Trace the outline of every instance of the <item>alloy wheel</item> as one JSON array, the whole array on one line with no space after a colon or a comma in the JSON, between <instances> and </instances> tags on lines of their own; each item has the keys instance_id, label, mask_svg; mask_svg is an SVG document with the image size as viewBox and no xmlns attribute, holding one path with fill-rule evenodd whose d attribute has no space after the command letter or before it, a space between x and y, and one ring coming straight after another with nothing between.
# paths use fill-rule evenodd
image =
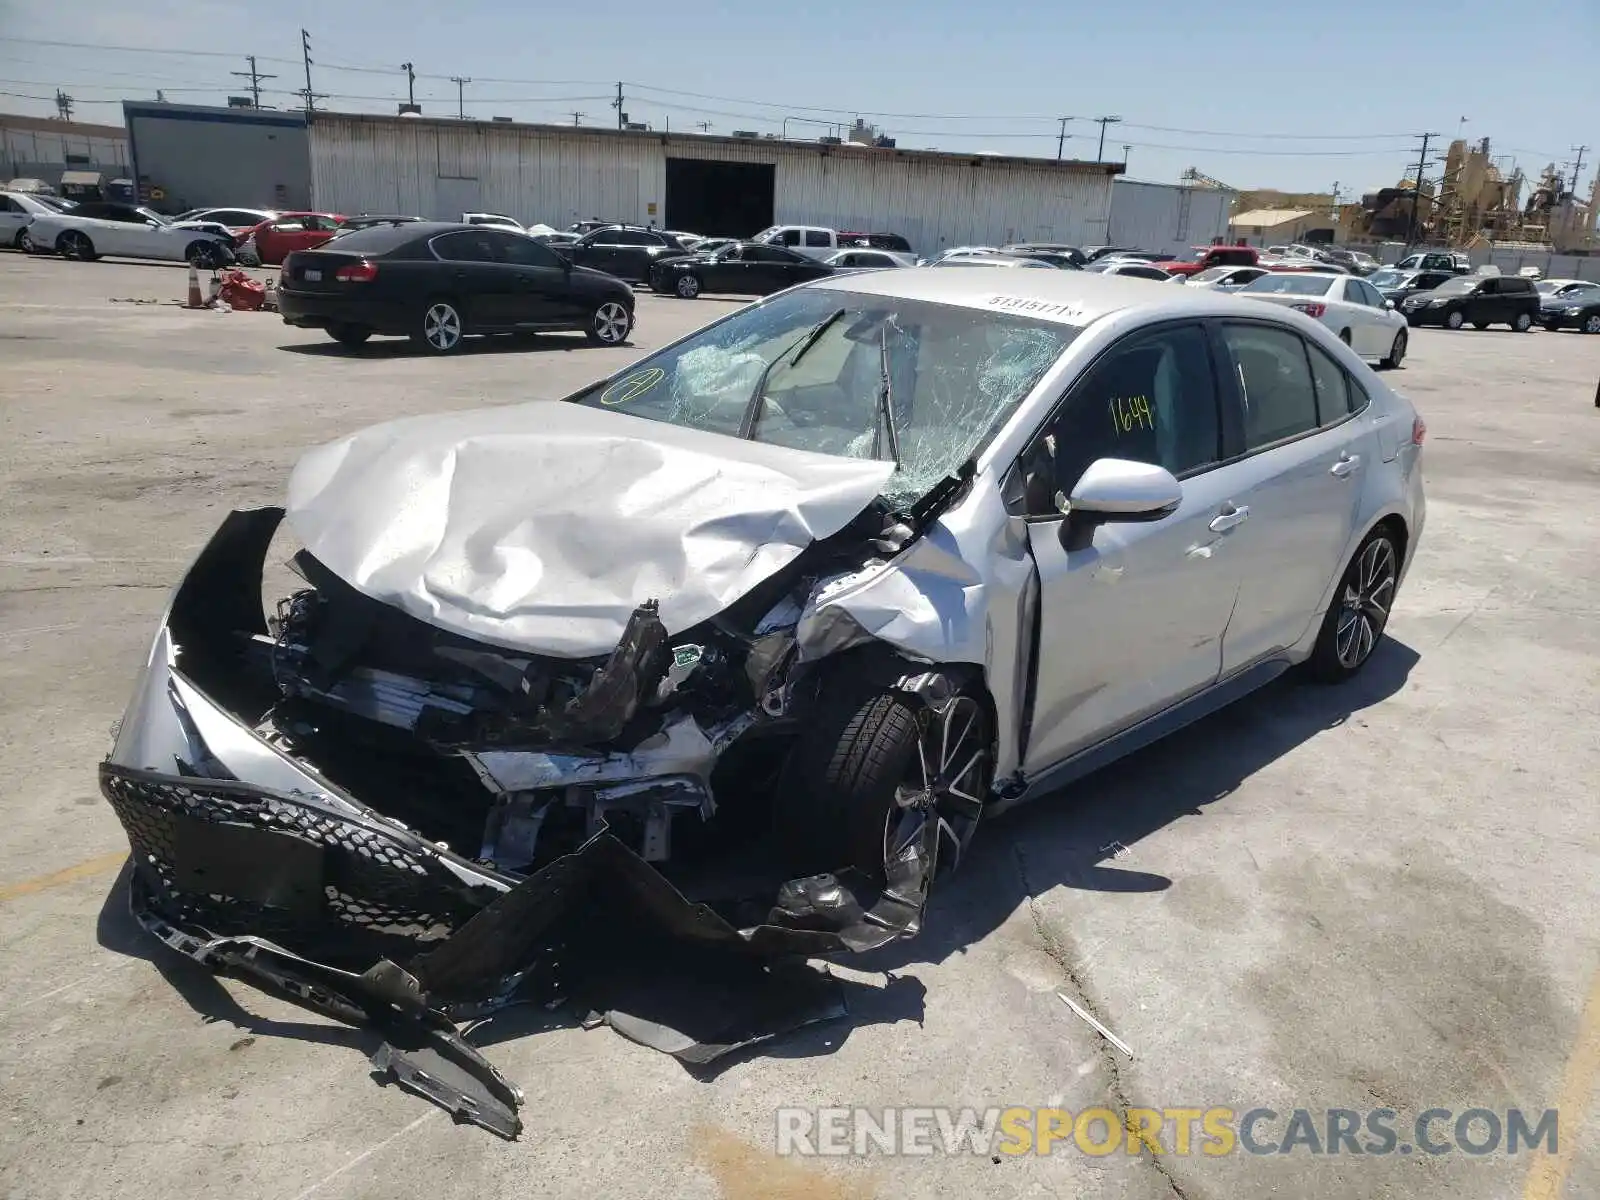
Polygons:
<instances>
[{"instance_id":1,"label":"alloy wheel","mask_svg":"<svg viewBox=\"0 0 1600 1200\"><path fill-rule=\"evenodd\" d=\"M462 332L460 316L451 304L437 301L426 310L423 325L423 337L431 348L442 353L454 349L460 341Z\"/></svg>"},{"instance_id":2,"label":"alloy wheel","mask_svg":"<svg viewBox=\"0 0 1600 1200\"><path fill-rule=\"evenodd\" d=\"M1588 334L1600 334L1600 314L1591 314L1585 320L1583 326L1583 331Z\"/></svg>"},{"instance_id":3,"label":"alloy wheel","mask_svg":"<svg viewBox=\"0 0 1600 1200\"><path fill-rule=\"evenodd\" d=\"M1389 358L1389 366L1394 367L1400 366L1408 348L1408 337L1406 332L1403 328L1396 335Z\"/></svg>"},{"instance_id":4,"label":"alloy wheel","mask_svg":"<svg viewBox=\"0 0 1600 1200\"><path fill-rule=\"evenodd\" d=\"M627 311L621 304L614 301L600 305L595 314L593 325L595 334L599 341L609 345L620 344L627 336L630 324Z\"/></svg>"},{"instance_id":5,"label":"alloy wheel","mask_svg":"<svg viewBox=\"0 0 1600 1200\"><path fill-rule=\"evenodd\" d=\"M1344 586L1335 638L1335 652L1340 664L1347 669L1355 669L1369 656L1386 624L1397 583L1397 570L1394 547L1387 537L1378 536L1366 547Z\"/></svg>"},{"instance_id":6,"label":"alloy wheel","mask_svg":"<svg viewBox=\"0 0 1600 1200\"><path fill-rule=\"evenodd\" d=\"M1460 330L1465 323L1462 315L1459 311L1455 311L1448 314L1445 320L1445 325L1452 330Z\"/></svg>"},{"instance_id":7,"label":"alloy wheel","mask_svg":"<svg viewBox=\"0 0 1600 1200\"><path fill-rule=\"evenodd\" d=\"M679 277L676 284L676 291L679 296L686 299L693 299L697 297L700 291L700 285L696 276L686 274Z\"/></svg>"},{"instance_id":8,"label":"alloy wheel","mask_svg":"<svg viewBox=\"0 0 1600 1200\"><path fill-rule=\"evenodd\" d=\"M1514 323L1514 327L1517 332L1527 332L1531 327L1533 322L1531 316L1527 313L1519 313L1515 319Z\"/></svg>"},{"instance_id":9,"label":"alloy wheel","mask_svg":"<svg viewBox=\"0 0 1600 1200\"><path fill-rule=\"evenodd\" d=\"M909 766L905 781L896 789L894 806L886 813L884 832L884 862L892 861L921 836L926 820L937 820L942 841L948 840L957 858L974 830L989 785L990 749L985 713L973 697L957 694L940 709L929 708L920 716L916 758Z\"/></svg>"}]
</instances>

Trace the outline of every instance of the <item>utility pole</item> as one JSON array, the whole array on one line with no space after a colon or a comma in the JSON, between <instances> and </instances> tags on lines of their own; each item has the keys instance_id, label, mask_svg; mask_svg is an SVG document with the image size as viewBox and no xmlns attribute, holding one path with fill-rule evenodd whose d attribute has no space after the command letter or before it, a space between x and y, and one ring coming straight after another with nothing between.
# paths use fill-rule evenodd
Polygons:
<instances>
[{"instance_id":1,"label":"utility pole","mask_svg":"<svg viewBox=\"0 0 1600 1200\"><path fill-rule=\"evenodd\" d=\"M570 115L572 116L574 128L581 124L581 120L587 117L587 114L580 111L573 111Z\"/></svg>"},{"instance_id":2,"label":"utility pole","mask_svg":"<svg viewBox=\"0 0 1600 1200\"><path fill-rule=\"evenodd\" d=\"M308 116L315 111L314 103L316 99L327 98L325 94L315 93L312 88L311 73L310 69L313 63L310 53L310 37L308 31L302 27L302 43L305 77L305 87L300 93L304 99L306 112Z\"/></svg>"},{"instance_id":3,"label":"utility pole","mask_svg":"<svg viewBox=\"0 0 1600 1200\"><path fill-rule=\"evenodd\" d=\"M1102 116L1094 119L1100 126L1099 146L1097 150L1096 162L1104 162L1103 151L1107 124L1120 123L1123 119L1119 116Z\"/></svg>"},{"instance_id":4,"label":"utility pole","mask_svg":"<svg viewBox=\"0 0 1600 1200\"><path fill-rule=\"evenodd\" d=\"M1572 149L1574 149L1576 156L1573 172L1571 190L1575 193L1577 190L1584 153L1590 148L1586 144Z\"/></svg>"},{"instance_id":5,"label":"utility pole","mask_svg":"<svg viewBox=\"0 0 1600 1200\"><path fill-rule=\"evenodd\" d=\"M1059 117L1060 131L1058 135L1058 145L1057 160L1060 161L1063 157L1067 122L1075 118L1068 116Z\"/></svg>"},{"instance_id":6,"label":"utility pole","mask_svg":"<svg viewBox=\"0 0 1600 1200\"><path fill-rule=\"evenodd\" d=\"M622 131L626 122L626 114L623 108L624 103L623 84L620 80L617 84L617 92L615 100L611 102L611 106L617 110L617 128Z\"/></svg>"},{"instance_id":7,"label":"utility pole","mask_svg":"<svg viewBox=\"0 0 1600 1200\"><path fill-rule=\"evenodd\" d=\"M1127 168L1131 148L1131 144L1123 144L1122 148L1124 152L1123 164L1125 173Z\"/></svg>"},{"instance_id":8,"label":"utility pole","mask_svg":"<svg viewBox=\"0 0 1600 1200\"><path fill-rule=\"evenodd\" d=\"M465 120L464 107L464 86L473 80L469 77L465 77L451 76L450 80L458 85L458 118Z\"/></svg>"},{"instance_id":9,"label":"utility pole","mask_svg":"<svg viewBox=\"0 0 1600 1200\"><path fill-rule=\"evenodd\" d=\"M58 88L55 98L55 102L57 106L59 120L70 122L72 117L73 98Z\"/></svg>"},{"instance_id":10,"label":"utility pole","mask_svg":"<svg viewBox=\"0 0 1600 1200\"><path fill-rule=\"evenodd\" d=\"M1413 202L1408 223L1407 238L1407 246L1411 245L1415 240L1421 187L1426 163L1429 141L1441 135L1435 132L1429 132L1422 135L1422 144L1414 181Z\"/></svg>"},{"instance_id":11,"label":"utility pole","mask_svg":"<svg viewBox=\"0 0 1600 1200\"><path fill-rule=\"evenodd\" d=\"M695 124L703 133L708 133L713 124L708 121L702 121Z\"/></svg>"},{"instance_id":12,"label":"utility pole","mask_svg":"<svg viewBox=\"0 0 1600 1200\"><path fill-rule=\"evenodd\" d=\"M247 59L250 68L248 72L234 71L229 73L234 76L249 79L254 108L261 109L260 94L260 81L278 77L274 74L262 74L258 72L256 65L256 56L248 54Z\"/></svg>"},{"instance_id":13,"label":"utility pole","mask_svg":"<svg viewBox=\"0 0 1600 1200\"><path fill-rule=\"evenodd\" d=\"M415 79L414 64L410 61L401 64L401 68L406 72L408 79L408 105L415 107L414 84Z\"/></svg>"}]
</instances>

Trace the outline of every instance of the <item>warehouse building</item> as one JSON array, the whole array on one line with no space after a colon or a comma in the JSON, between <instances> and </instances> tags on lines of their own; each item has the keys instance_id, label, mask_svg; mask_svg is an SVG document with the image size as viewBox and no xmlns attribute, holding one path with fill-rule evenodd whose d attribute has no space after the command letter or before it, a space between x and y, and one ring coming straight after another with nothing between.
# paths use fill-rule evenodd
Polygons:
<instances>
[{"instance_id":1,"label":"warehouse building","mask_svg":"<svg viewBox=\"0 0 1600 1200\"><path fill-rule=\"evenodd\" d=\"M1168 253L1181 258L1191 257L1192 249L1226 238L1229 228L1229 210L1235 194L1227 190L1189 184L1166 184L1118 179L1113 184L1106 245Z\"/></svg>"},{"instance_id":2,"label":"warehouse building","mask_svg":"<svg viewBox=\"0 0 1600 1200\"><path fill-rule=\"evenodd\" d=\"M38 179L53 188L60 185L64 174L72 172L87 176L125 176L130 166L126 132L120 127L7 114L0 114L0 184L15 178Z\"/></svg>"},{"instance_id":3,"label":"warehouse building","mask_svg":"<svg viewBox=\"0 0 1600 1200\"><path fill-rule=\"evenodd\" d=\"M314 114L308 126L265 128L301 119L289 113L126 104L139 175L191 204L310 206L343 213L402 213L450 220L467 211L491 211L561 227L581 219L598 218L727 236L746 236L774 223L811 224L858 231L899 233L923 254L951 245L1029 240L1081 243L1105 241L1113 178L1124 169L1120 163L1045 160L750 137L731 137L378 115ZM308 186L304 202L295 181L301 144ZM270 170L259 162L270 140Z\"/></svg>"},{"instance_id":4,"label":"warehouse building","mask_svg":"<svg viewBox=\"0 0 1600 1200\"><path fill-rule=\"evenodd\" d=\"M1255 246L1284 245L1299 242L1333 242L1338 221L1326 212L1306 209L1257 209L1236 214L1230 221L1230 240L1238 240Z\"/></svg>"},{"instance_id":5,"label":"warehouse building","mask_svg":"<svg viewBox=\"0 0 1600 1200\"><path fill-rule=\"evenodd\" d=\"M143 192L166 211L221 205L294 210L309 208L312 200L307 120L301 113L149 102L123 101L131 154Z\"/></svg>"}]
</instances>

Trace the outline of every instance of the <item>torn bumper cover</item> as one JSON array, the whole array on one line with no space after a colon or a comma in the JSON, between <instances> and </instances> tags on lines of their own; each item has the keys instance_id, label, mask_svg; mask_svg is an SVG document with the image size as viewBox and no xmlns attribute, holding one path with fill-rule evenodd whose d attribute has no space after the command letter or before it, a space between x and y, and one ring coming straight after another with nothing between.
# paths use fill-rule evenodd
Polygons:
<instances>
[{"instance_id":1,"label":"torn bumper cover","mask_svg":"<svg viewBox=\"0 0 1600 1200\"><path fill-rule=\"evenodd\" d=\"M196 561L173 598L99 781L134 851L129 903L139 923L168 946L210 968L253 980L341 1020L371 1025L387 1039L373 1065L463 1119L510 1138L518 1133L521 1093L461 1037L457 1025L515 1004L572 1005L577 1014L596 1013L624 1035L695 1064L845 1010L845 985L805 960L834 953L870 949L918 931L939 845L938 822L930 816L919 833L898 838L881 887L834 875L765 880L764 888L697 903L603 826L569 852L523 874L455 853L373 807L380 797L355 795L300 756L273 731L271 697L252 692L238 666L241 642L265 628L260 602L261 567L281 510L232 513Z\"/></svg>"}]
</instances>

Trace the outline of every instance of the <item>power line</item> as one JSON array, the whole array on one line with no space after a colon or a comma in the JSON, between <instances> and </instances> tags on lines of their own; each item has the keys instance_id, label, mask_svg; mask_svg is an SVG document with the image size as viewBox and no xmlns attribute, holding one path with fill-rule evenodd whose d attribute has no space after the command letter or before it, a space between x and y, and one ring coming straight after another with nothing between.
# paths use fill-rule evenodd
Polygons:
<instances>
[{"instance_id":1,"label":"power line","mask_svg":"<svg viewBox=\"0 0 1600 1200\"><path fill-rule=\"evenodd\" d=\"M151 47L19 38L4 36L0 41L29 45L75 49L101 50L174 56L209 57L227 59L237 59L237 54L233 52L180 49L159 49ZM265 56L260 56L262 61L296 65L298 60Z\"/></svg>"}]
</instances>

